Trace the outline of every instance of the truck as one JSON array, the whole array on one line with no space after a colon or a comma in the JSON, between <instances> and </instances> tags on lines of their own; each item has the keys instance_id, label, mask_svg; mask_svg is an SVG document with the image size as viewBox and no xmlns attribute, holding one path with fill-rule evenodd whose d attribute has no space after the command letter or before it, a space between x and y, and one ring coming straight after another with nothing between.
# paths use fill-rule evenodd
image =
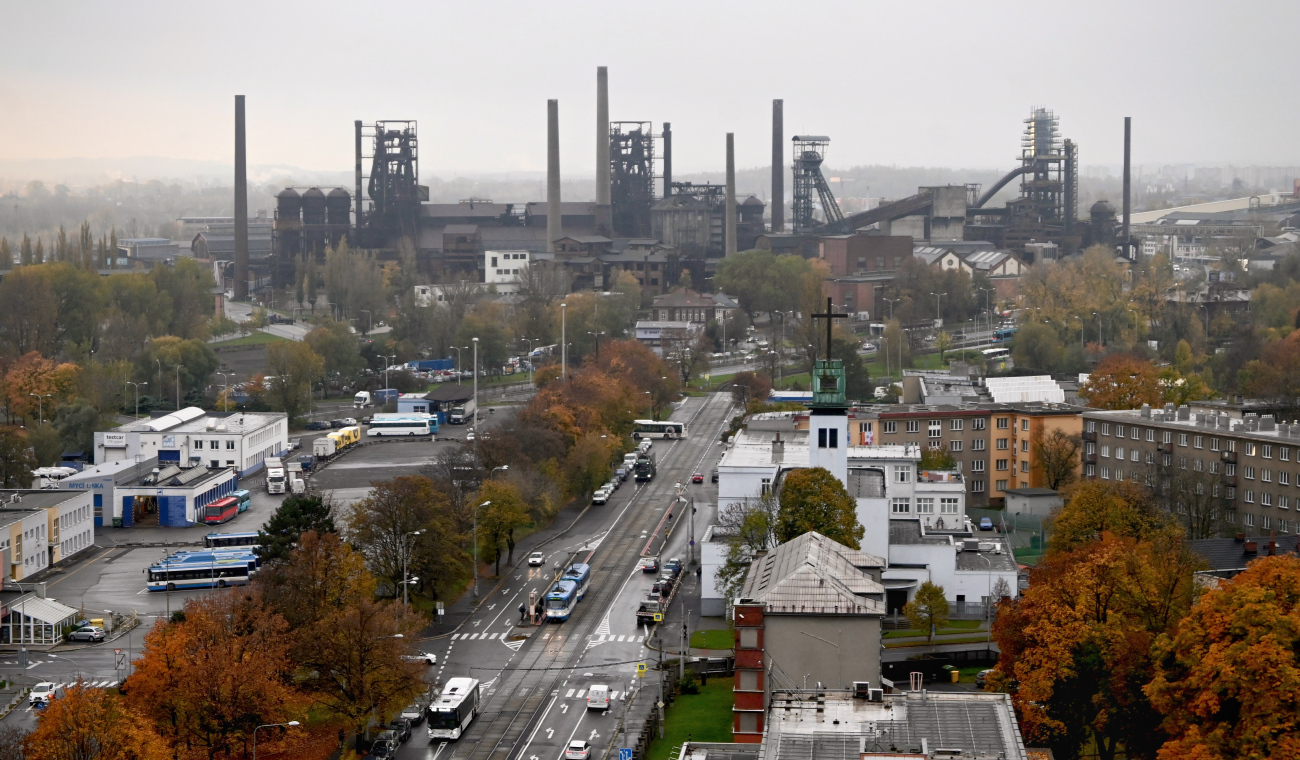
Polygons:
<instances>
[{"instance_id":1,"label":"truck","mask_svg":"<svg viewBox=\"0 0 1300 760\"><path fill-rule=\"evenodd\" d=\"M336 448L349 448L359 443L361 439L361 430L359 426L350 425L340 428L336 433L332 434L337 436L341 439L342 445L340 446L336 443Z\"/></svg>"},{"instance_id":2,"label":"truck","mask_svg":"<svg viewBox=\"0 0 1300 760\"><path fill-rule=\"evenodd\" d=\"M476 404L474 400L470 399L457 406L453 406L450 410L448 416L448 424L465 424L473 422L476 409Z\"/></svg>"},{"instance_id":3,"label":"truck","mask_svg":"<svg viewBox=\"0 0 1300 760\"><path fill-rule=\"evenodd\" d=\"M370 392L366 391L360 391L354 395L354 408L363 408L372 404L372 398Z\"/></svg>"},{"instance_id":4,"label":"truck","mask_svg":"<svg viewBox=\"0 0 1300 760\"><path fill-rule=\"evenodd\" d=\"M453 370L455 367L455 359L431 359L429 360L416 360L407 362L407 366L413 370L428 372L433 371Z\"/></svg>"},{"instance_id":5,"label":"truck","mask_svg":"<svg viewBox=\"0 0 1300 760\"><path fill-rule=\"evenodd\" d=\"M265 461L265 481L268 494L282 494L286 492L286 471L282 460L278 457L268 457Z\"/></svg>"},{"instance_id":6,"label":"truck","mask_svg":"<svg viewBox=\"0 0 1300 760\"><path fill-rule=\"evenodd\" d=\"M652 451L646 451L638 454L638 457L634 466L635 481L639 483L650 482L656 474L656 465L654 455Z\"/></svg>"},{"instance_id":7,"label":"truck","mask_svg":"<svg viewBox=\"0 0 1300 760\"><path fill-rule=\"evenodd\" d=\"M389 388L376 390L374 396L377 404L382 405L391 402L396 402L401 394L397 389Z\"/></svg>"},{"instance_id":8,"label":"truck","mask_svg":"<svg viewBox=\"0 0 1300 760\"><path fill-rule=\"evenodd\" d=\"M287 479L289 492L293 494L301 494L305 492L306 486L301 464L296 461L292 461L287 464Z\"/></svg>"},{"instance_id":9,"label":"truck","mask_svg":"<svg viewBox=\"0 0 1300 760\"><path fill-rule=\"evenodd\" d=\"M313 442L313 456L315 460L326 460L332 457L337 453L336 446L336 440L332 437L328 435L316 438Z\"/></svg>"}]
</instances>

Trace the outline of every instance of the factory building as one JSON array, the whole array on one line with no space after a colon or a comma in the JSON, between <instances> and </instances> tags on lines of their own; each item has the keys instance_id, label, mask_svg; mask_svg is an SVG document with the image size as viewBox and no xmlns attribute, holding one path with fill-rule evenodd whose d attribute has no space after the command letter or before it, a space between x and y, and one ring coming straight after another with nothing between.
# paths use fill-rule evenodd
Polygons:
<instances>
[{"instance_id":1,"label":"factory building","mask_svg":"<svg viewBox=\"0 0 1300 760\"><path fill-rule=\"evenodd\" d=\"M201 465L211 469L232 467L243 478L259 470L267 457L280 456L287 448L287 421L285 413L207 412L197 407L189 407L178 411L126 424L113 430L95 433L94 461L96 465L114 461L158 458L160 467L172 464L186 467Z\"/></svg>"}]
</instances>

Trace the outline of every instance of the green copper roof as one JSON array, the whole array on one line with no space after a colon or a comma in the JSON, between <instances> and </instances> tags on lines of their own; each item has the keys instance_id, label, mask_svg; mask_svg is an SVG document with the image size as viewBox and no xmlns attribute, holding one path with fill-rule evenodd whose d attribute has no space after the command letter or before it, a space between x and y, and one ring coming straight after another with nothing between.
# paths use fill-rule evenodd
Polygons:
<instances>
[{"instance_id":1,"label":"green copper roof","mask_svg":"<svg viewBox=\"0 0 1300 760\"><path fill-rule=\"evenodd\" d=\"M818 359L815 364L813 374L813 400L811 406L815 408L844 408L848 406L846 398L846 381L842 361L838 359Z\"/></svg>"}]
</instances>

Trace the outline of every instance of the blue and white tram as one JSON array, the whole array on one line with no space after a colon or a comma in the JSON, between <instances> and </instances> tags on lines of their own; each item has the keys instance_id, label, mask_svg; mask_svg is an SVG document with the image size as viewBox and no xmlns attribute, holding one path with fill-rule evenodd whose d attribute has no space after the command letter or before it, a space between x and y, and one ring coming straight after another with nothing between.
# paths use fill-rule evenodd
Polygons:
<instances>
[{"instance_id":1,"label":"blue and white tram","mask_svg":"<svg viewBox=\"0 0 1300 760\"><path fill-rule=\"evenodd\" d=\"M576 600L581 601L585 594L590 578L590 568L588 564L580 563L574 563L569 566L562 577L562 580L568 580L573 581L576 585Z\"/></svg>"},{"instance_id":2,"label":"blue and white tram","mask_svg":"<svg viewBox=\"0 0 1300 760\"><path fill-rule=\"evenodd\" d=\"M545 609L547 621L558 622L566 621L572 613L577 603L578 599L576 583L572 580L566 579L560 579L548 592L545 599Z\"/></svg>"}]
</instances>

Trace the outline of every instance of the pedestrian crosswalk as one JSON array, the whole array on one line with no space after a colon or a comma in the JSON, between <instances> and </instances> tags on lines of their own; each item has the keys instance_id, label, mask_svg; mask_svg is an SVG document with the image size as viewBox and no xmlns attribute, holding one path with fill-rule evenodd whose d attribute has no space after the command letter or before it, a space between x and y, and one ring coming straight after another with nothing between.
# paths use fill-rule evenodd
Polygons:
<instances>
[{"instance_id":1,"label":"pedestrian crosswalk","mask_svg":"<svg viewBox=\"0 0 1300 760\"><path fill-rule=\"evenodd\" d=\"M513 649L517 649L522 640L508 641L506 633L493 632L489 633L460 633L452 635L451 641L499 640ZM589 645L610 642L640 643L645 641L646 635L630 634L615 634L599 633L592 635L589 639ZM560 640L561 636L556 636L554 640Z\"/></svg>"}]
</instances>

